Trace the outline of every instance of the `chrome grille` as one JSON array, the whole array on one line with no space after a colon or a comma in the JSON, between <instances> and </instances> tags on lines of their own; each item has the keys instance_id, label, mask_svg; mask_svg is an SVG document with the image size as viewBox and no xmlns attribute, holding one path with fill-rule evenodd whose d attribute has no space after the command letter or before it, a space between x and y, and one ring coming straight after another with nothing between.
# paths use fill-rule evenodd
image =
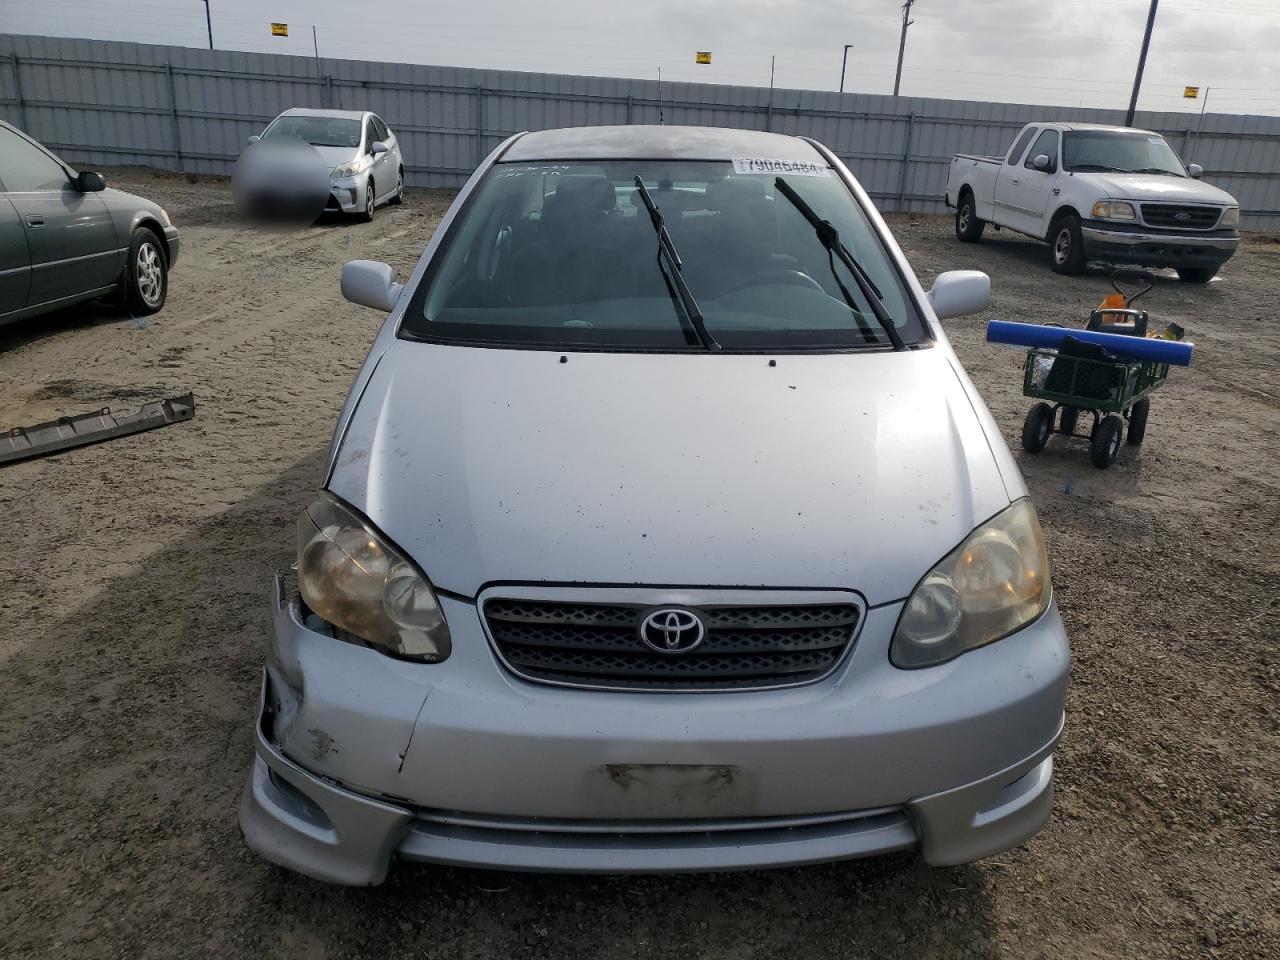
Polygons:
<instances>
[{"instance_id":1,"label":"chrome grille","mask_svg":"<svg viewBox=\"0 0 1280 960\"><path fill-rule=\"evenodd\" d=\"M1221 214L1221 208L1209 206L1154 203L1142 203L1141 208L1144 221L1148 226L1183 229L1210 229L1216 226Z\"/></svg>"},{"instance_id":2,"label":"chrome grille","mask_svg":"<svg viewBox=\"0 0 1280 960\"><path fill-rule=\"evenodd\" d=\"M513 672L527 679L576 686L658 690L745 689L809 683L831 673L849 646L861 615L856 603L700 603L687 606L702 618L706 636L694 650L676 654L653 651L640 639L639 628L644 616L659 604L644 602L610 603L495 597L484 600L482 608L489 634L502 661Z\"/></svg>"}]
</instances>

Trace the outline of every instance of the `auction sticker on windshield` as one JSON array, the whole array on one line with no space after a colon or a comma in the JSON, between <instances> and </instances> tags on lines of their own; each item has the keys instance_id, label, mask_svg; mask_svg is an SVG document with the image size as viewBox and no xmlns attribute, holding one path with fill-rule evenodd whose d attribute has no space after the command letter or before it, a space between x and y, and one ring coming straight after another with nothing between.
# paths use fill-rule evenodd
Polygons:
<instances>
[{"instance_id":1,"label":"auction sticker on windshield","mask_svg":"<svg viewBox=\"0 0 1280 960\"><path fill-rule=\"evenodd\" d=\"M825 177L829 175L828 167L812 162L762 158L733 158L735 173L742 174L776 175L781 174L815 177Z\"/></svg>"}]
</instances>

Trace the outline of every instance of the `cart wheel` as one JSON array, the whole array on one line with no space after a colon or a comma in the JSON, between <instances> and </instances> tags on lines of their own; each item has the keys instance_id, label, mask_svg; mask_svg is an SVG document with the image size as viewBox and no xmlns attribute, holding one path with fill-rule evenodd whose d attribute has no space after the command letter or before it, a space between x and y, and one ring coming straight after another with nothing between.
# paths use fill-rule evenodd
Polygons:
<instances>
[{"instance_id":1,"label":"cart wheel","mask_svg":"<svg viewBox=\"0 0 1280 960\"><path fill-rule=\"evenodd\" d=\"M1074 434L1077 425L1078 417L1080 411L1077 407L1063 406L1061 409L1059 431L1065 434Z\"/></svg>"},{"instance_id":2,"label":"cart wheel","mask_svg":"<svg viewBox=\"0 0 1280 960\"><path fill-rule=\"evenodd\" d=\"M1025 419L1022 434L1022 446L1028 453L1039 453L1045 446L1051 433L1054 415L1053 409L1049 404L1041 402L1033 406Z\"/></svg>"},{"instance_id":3,"label":"cart wheel","mask_svg":"<svg viewBox=\"0 0 1280 960\"><path fill-rule=\"evenodd\" d=\"M1124 426L1123 418L1113 414L1103 418L1095 432L1091 444L1091 457L1095 466L1105 469L1115 461L1119 449Z\"/></svg>"},{"instance_id":4,"label":"cart wheel","mask_svg":"<svg viewBox=\"0 0 1280 960\"><path fill-rule=\"evenodd\" d=\"M1138 446L1144 441L1150 402L1147 397L1135 403L1131 408L1126 439L1128 444Z\"/></svg>"}]
</instances>

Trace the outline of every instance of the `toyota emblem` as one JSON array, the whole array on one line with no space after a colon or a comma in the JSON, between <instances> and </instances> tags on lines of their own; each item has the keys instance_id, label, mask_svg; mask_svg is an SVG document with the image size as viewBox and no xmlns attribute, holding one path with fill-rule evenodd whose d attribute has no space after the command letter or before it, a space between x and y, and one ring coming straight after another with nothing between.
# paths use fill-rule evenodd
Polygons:
<instances>
[{"instance_id":1,"label":"toyota emblem","mask_svg":"<svg viewBox=\"0 0 1280 960\"><path fill-rule=\"evenodd\" d=\"M638 630L639 637L646 646L657 652L667 654L680 654L690 652L701 644L705 636L705 625L700 617L689 609L671 607L652 610L641 620Z\"/></svg>"}]
</instances>

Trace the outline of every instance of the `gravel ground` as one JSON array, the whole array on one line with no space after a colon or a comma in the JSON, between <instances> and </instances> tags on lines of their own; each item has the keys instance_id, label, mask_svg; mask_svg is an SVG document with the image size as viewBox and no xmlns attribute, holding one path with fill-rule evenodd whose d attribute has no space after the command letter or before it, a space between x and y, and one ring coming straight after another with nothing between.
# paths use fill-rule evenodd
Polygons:
<instances>
[{"instance_id":1,"label":"gravel ground","mask_svg":"<svg viewBox=\"0 0 1280 960\"><path fill-rule=\"evenodd\" d=\"M327 887L266 865L242 847L234 812L251 754L251 728L265 639L269 572L290 562L293 518L309 497L337 410L381 317L339 299L338 265L354 256L388 260L407 272L446 208L448 194L416 190L369 225L323 224L297 234L267 235L238 223L225 186L121 169L110 180L165 204L184 236L166 311L144 323L93 306L0 328L0 428L195 390L199 409L193 422L0 470L6 548L0 558L0 815L0 952L12 957L773 957L1280 957L1280 774L1277 442L1280 437L1280 342L1274 314L1280 271L1280 242L1256 236L1207 288L1162 279L1145 303L1157 319L1181 322L1197 345L1196 366L1176 371L1155 398L1145 447L1124 449L1110 471L1094 470L1083 445L1055 438L1038 458L1019 454L1048 535L1058 599L1075 650L1066 731L1058 756L1058 801L1050 826L1026 846L975 865L931 870L909 855L765 873L616 879L500 875L405 865L371 891ZM1041 246L995 233L979 246L957 244L945 218L894 218L894 229L927 286L939 270L975 266L994 278L990 313L947 324L957 349L1015 450L1028 401L1020 395L1021 353L981 342L989 316L1079 324L1107 289L1101 273L1075 280L1051 274Z\"/></svg>"}]
</instances>

